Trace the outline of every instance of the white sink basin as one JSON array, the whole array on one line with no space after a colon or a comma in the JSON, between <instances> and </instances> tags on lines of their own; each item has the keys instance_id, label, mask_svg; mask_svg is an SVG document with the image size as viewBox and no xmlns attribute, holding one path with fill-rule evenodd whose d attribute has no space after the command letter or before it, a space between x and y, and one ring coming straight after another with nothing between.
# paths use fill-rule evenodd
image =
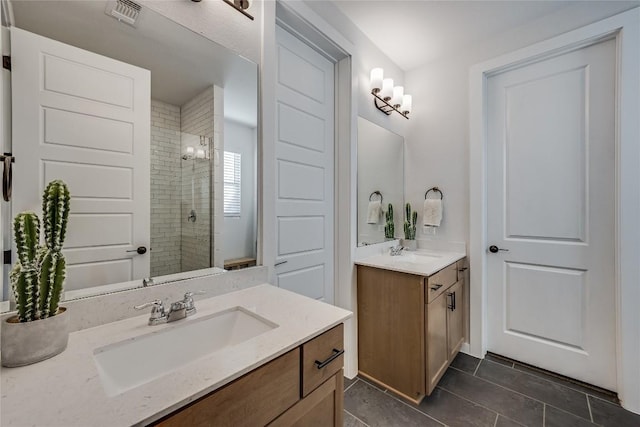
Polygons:
<instances>
[{"instance_id":1,"label":"white sink basin","mask_svg":"<svg viewBox=\"0 0 640 427\"><path fill-rule=\"evenodd\" d=\"M170 327L99 348L94 351L94 358L105 390L108 396L114 396L163 376L195 360L232 347L278 327L278 325L249 311L242 307L236 307L195 320L180 320Z\"/></svg>"},{"instance_id":2,"label":"white sink basin","mask_svg":"<svg viewBox=\"0 0 640 427\"><path fill-rule=\"evenodd\" d=\"M401 263L405 262L410 263L424 263L434 261L442 257L441 256L432 254L417 252L405 252L403 251L401 255L397 256L390 256L391 260L397 262Z\"/></svg>"}]
</instances>

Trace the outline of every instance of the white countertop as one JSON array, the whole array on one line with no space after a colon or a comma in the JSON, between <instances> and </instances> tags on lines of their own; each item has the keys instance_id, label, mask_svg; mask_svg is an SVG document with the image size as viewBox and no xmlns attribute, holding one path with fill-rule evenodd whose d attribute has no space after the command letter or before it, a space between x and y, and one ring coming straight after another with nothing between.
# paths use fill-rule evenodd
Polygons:
<instances>
[{"instance_id":1,"label":"white countertop","mask_svg":"<svg viewBox=\"0 0 640 427\"><path fill-rule=\"evenodd\" d=\"M417 275L424 276L429 276L434 274L455 262L465 257L466 253L458 252L432 251L420 250L407 252L405 249L400 256L391 256L387 253L371 256L355 261L356 265L361 265Z\"/></svg>"},{"instance_id":2,"label":"white countertop","mask_svg":"<svg viewBox=\"0 0 640 427\"><path fill-rule=\"evenodd\" d=\"M351 312L266 284L197 301L198 313L178 322L154 326L147 326L148 314L83 330L70 334L68 348L60 355L33 365L17 368L1 368L1 408L0 423L3 427L18 426L125 426L143 424L153 421L257 368L351 317ZM93 356L96 348L200 318L235 306L241 306L279 325L274 329L224 351L215 353L190 363L162 377L113 397L108 397L104 390Z\"/></svg>"}]
</instances>

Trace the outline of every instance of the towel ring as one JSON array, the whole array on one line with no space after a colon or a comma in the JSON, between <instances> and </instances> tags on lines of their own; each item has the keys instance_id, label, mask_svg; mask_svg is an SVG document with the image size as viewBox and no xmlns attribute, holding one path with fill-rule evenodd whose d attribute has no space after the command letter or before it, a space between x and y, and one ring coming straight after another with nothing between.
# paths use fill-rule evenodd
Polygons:
<instances>
[{"instance_id":1,"label":"towel ring","mask_svg":"<svg viewBox=\"0 0 640 427\"><path fill-rule=\"evenodd\" d=\"M443 194L441 190L437 187L434 187L426 191L425 196L425 201L427 198L428 193L432 191L440 194L440 198L442 201L443 197Z\"/></svg>"},{"instance_id":2,"label":"towel ring","mask_svg":"<svg viewBox=\"0 0 640 427\"><path fill-rule=\"evenodd\" d=\"M380 202L384 201L383 200L383 197L380 191L375 191L371 193L369 197L369 201L372 201L372 197L375 197L373 196L378 195L380 198Z\"/></svg>"}]
</instances>

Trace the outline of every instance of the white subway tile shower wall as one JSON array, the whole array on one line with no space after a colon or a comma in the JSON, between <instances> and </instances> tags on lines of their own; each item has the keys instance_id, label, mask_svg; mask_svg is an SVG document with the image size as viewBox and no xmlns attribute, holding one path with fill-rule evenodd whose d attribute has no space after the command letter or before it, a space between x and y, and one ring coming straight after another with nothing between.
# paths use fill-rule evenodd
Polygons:
<instances>
[{"instance_id":1,"label":"white subway tile shower wall","mask_svg":"<svg viewBox=\"0 0 640 427\"><path fill-rule=\"evenodd\" d=\"M181 271L180 253L181 249L181 229L180 225L181 217L180 207L181 195L181 174L180 107L158 101L152 99L151 104L151 192L152 196L151 201L151 277L177 273Z\"/></svg>"}]
</instances>

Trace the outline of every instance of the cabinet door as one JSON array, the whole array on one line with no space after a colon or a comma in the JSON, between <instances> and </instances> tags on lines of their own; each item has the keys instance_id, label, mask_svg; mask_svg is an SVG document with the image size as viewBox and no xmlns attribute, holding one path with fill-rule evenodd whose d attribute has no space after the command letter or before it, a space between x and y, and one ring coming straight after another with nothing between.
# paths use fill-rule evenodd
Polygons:
<instances>
[{"instance_id":1,"label":"cabinet door","mask_svg":"<svg viewBox=\"0 0 640 427\"><path fill-rule=\"evenodd\" d=\"M343 405L344 393L343 372L341 369L338 373L326 381L307 396L271 423L268 427L343 427Z\"/></svg>"},{"instance_id":2,"label":"cabinet door","mask_svg":"<svg viewBox=\"0 0 640 427\"><path fill-rule=\"evenodd\" d=\"M463 285L464 281L460 280L445 292L447 310L448 348L448 360L452 361L464 341L464 304Z\"/></svg>"},{"instance_id":3,"label":"cabinet door","mask_svg":"<svg viewBox=\"0 0 640 427\"><path fill-rule=\"evenodd\" d=\"M426 309L427 315L427 337L426 342L427 366L427 396L431 393L446 370L448 366L447 318L447 293L445 292L428 304Z\"/></svg>"},{"instance_id":4,"label":"cabinet door","mask_svg":"<svg viewBox=\"0 0 640 427\"><path fill-rule=\"evenodd\" d=\"M420 400L425 393L425 343L424 312L425 306L424 279L419 276L363 266L358 266L357 291L358 313L358 366L360 374L373 379L409 399L415 401Z\"/></svg>"}]
</instances>

